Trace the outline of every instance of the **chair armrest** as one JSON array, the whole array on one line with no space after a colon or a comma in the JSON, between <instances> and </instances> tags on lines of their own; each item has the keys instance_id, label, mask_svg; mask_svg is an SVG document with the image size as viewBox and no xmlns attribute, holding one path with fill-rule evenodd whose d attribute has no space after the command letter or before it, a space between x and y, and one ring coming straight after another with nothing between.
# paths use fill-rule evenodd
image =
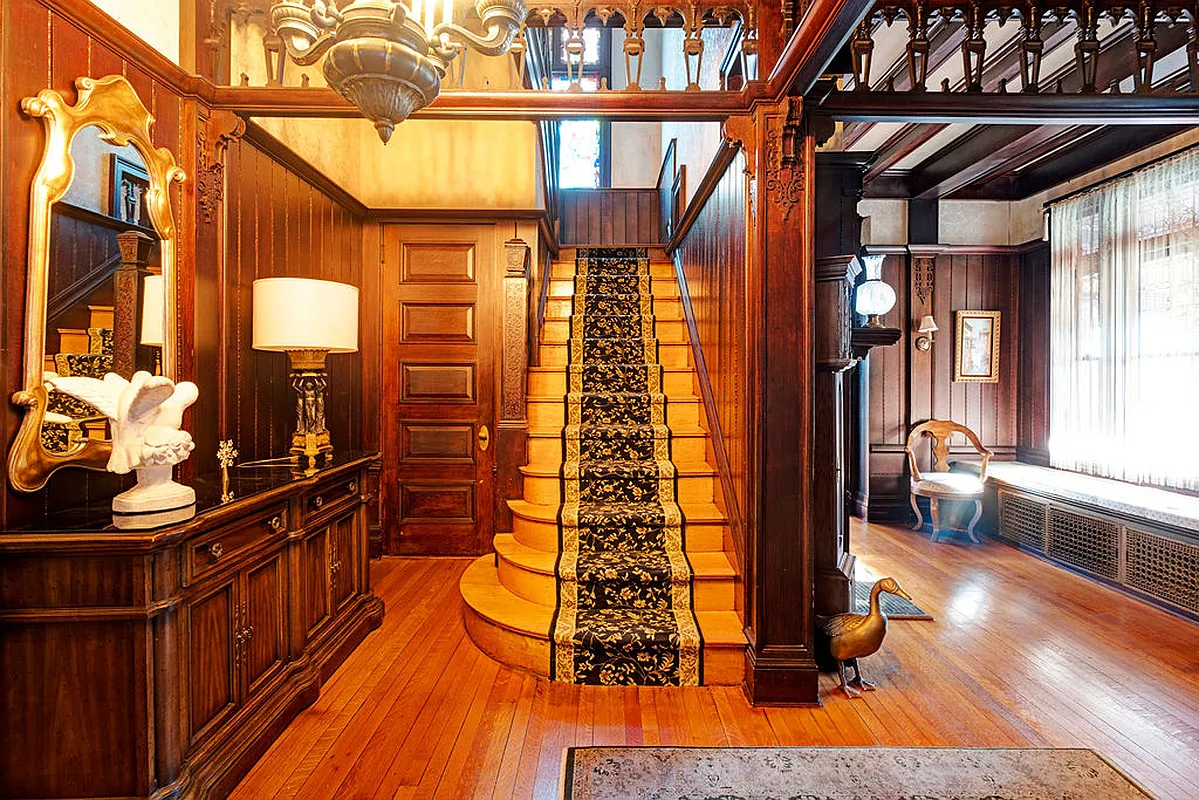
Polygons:
<instances>
[{"instance_id":1,"label":"chair armrest","mask_svg":"<svg viewBox=\"0 0 1199 800\"><path fill-rule=\"evenodd\" d=\"M982 462L980 472L980 482L985 483L987 476L987 471L989 462L993 454L992 451L984 449L982 452Z\"/></svg>"},{"instance_id":2,"label":"chair armrest","mask_svg":"<svg viewBox=\"0 0 1199 800\"><path fill-rule=\"evenodd\" d=\"M904 447L907 457L911 474L911 480L919 482L918 481L922 480L922 476L917 464L914 452L909 445Z\"/></svg>"}]
</instances>

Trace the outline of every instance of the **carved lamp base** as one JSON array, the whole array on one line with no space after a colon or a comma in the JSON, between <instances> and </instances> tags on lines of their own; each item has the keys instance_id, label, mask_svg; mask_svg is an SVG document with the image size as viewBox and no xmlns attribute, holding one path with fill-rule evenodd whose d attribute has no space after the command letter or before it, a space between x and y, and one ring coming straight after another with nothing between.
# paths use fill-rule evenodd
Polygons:
<instances>
[{"instance_id":1,"label":"carved lamp base","mask_svg":"<svg viewBox=\"0 0 1199 800\"><path fill-rule=\"evenodd\" d=\"M310 469L315 469L318 461L329 459L333 452L330 435L325 423L325 394L328 384L325 362L327 350L288 350L292 386L296 393L296 426L289 455L295 462Z\"/></svg>"}]
</instances>

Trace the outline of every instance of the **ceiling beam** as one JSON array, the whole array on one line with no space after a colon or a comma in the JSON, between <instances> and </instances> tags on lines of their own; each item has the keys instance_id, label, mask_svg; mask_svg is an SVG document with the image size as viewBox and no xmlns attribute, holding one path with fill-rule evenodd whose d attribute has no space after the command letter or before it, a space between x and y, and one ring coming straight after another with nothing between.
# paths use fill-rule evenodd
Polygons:
<instances>
[{"instance_id":1,"label":"ceiling beam","mask_svg":"<svg viewBox=\"0 0 1199 800\"><path fill-rule=\"evenodd\" d=\"M941 151L914 169L910 182L912 197L918 199L934 199L946 196L1002 169L1007 162L1057 136L1061 132L1049 127L1032 125L980 126L971 130L953 142L952 146Z\"/></svg>"},{"instance_id":2,"label":"ceiling beam","mask_svg":"<svg viewBox=\"0 0 1199 800\"><path fill-rule=\"evenodd\" d=\"M914 123L905 126L882 145L876 152L876 158L862 178L864 182L870 182L902 160L946 128L946 124L926 124Z\"/></svg>"},{"instance_id":3,"label":"ceiling beam","mask_svg":"<svg viewBox=\"0 0 1199 800\"><path fill-rule=\"evenodd\" d=\"M1086 147L1068 148L1024 171L1016 179L1016 194L1022 198L1041 192L1102 167L1184 132L1189 126L1150 126L1146 127L1110 127L1089 138Z\"/></svg>"},{"instance_id":4,"label":"ceiling beam","mask_svg":"<svg viewBox=\"0 0 1199 800\"><path fill-rule=\"evenodd\" d=\"M1006 93L1002 94L849 92L831 92L820 105L821 113L839 121L957 123L1015 125L1032 123L1065 125L1086 124L1140 125L1199 125L1199 94L1050 94Z\"/></svg>"},{"instance_id":5,"label":"ceiling beam","mask_svg":"<svg viewBox=\"0 0 1199 800\"><path fill-rule=\"evenodd\" d=\"M622 91L583 93L531 90L521 91L443 92L428 106L412 115L416 119L448 118L528 120L601 117L612 120L637 121L671 120L688 121L720 121L732 114L745 113L752 102L763 95L762 82L751 82L738 92ZM212 89L211 104L214 109L228 110L244 116L267 117L360 117L362 113L330 88L254 87L218 87Z\"/></svg>"},{"instance_id":6,"label":"ceiling beam","mask_svg":"<svg viewBox=\"0 0 1199 800\"><path fill-rule=\"evenodd\" d=\"M1070 148L1085 147L1093 137L1107 129L1103 126L1071 126L1064 129L1058 129L1055 135L1047 137L976 181L954 192L952 199L989 199L1012 200L1020 199L1018 177L1021 172L1031 168L1043 159L1054 156Z\"/></svg>"},{"instance_id":7,"label":"ceiling beam","mask_svg":"<svg viewBox=\"0 0 1199 800\"><path fill-rule=\"evenodd\" d=\"M767 95L776 101L786 95L806 95L822 77L828 65L849 39L856 28L872 8L875 0L812 0L807 7L767 81Z\"/></svg>"}]
</instances>

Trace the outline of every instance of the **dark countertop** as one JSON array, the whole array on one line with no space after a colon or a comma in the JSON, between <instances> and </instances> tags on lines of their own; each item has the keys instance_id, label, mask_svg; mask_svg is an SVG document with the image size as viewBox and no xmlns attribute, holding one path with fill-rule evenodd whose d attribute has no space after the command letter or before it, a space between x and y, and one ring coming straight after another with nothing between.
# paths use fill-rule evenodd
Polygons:
<instances>
[{"instance_id":1,"label":"dark countertop","mask_svg":"<svg viewBox=\"0 0 1199 800\"><path fill-rule=\"evenodd\" d=\"M23 549L36 536L46 544L59 539L64 546L101 535L106 541L145 545L161 545L164 539L185 535L202 522L206 523L251 512L259 506L275 502L297 489L318 484L325 480L358 468L377 459L378 453L371 451L335 451L327 464L308 474L293 472L290 464L245 468L234 466L229 469L229 486L234 498L225 504L221 500L222 494L220 472L195 477L187 482L196 492L195 513L192 517L141 530L120 530L114 526L110 498L80 507L52 511L29 525L0 532L0 550Z\"/></svg>"}]
</instances>

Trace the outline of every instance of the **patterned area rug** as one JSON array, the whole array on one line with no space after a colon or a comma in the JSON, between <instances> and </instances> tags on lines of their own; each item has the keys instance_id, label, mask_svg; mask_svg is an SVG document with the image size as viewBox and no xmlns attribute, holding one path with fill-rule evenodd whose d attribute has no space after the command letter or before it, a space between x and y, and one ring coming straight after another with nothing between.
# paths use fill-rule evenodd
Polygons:
<instances>
[{"instance_id":1,"label":"patterned area rug","mask_svg":"<svg viewBox=\"0 0 1199 800\"><path fill-rule=\"evenodd\" d=\"M684 551L684 520L676 499L676 471L670 457L670 438L655 333L648 257L644 248L580 248L577 260L569 355L561 510L557 608L552 628L552 677L561 682L613 685L697 685L702 681L701 638L693 607L690 565Z\"/></svg>"},{"instance_id":2,"label":"patterned area rug","mask_svg":"<svg viewBox=\"0 0 1199 800\"><path fill-rule=\"evenodd\" d=\"M933 617L913 602L889 593L882 593L880 597L881 610L892 620L913 620L932 621ZM854 613L869 614L871 589L879 577L859 561L855 569L854 582Z\"/></svg>"},{"instance_id":3,"label":"patterned area rug","mask_svg":"<svg viewBox=\"0 0 1199 800\"><path fill-rule=\"evenodd\" d=\"M926 800L1098 800L1140 800L1152 796L1091 749L891 748L671 748L593 747L568 749L565 754L561 796L567 800L778 800L793 798L808 800L899 800L903 798Z\"/></svg>"}]
</instances>

